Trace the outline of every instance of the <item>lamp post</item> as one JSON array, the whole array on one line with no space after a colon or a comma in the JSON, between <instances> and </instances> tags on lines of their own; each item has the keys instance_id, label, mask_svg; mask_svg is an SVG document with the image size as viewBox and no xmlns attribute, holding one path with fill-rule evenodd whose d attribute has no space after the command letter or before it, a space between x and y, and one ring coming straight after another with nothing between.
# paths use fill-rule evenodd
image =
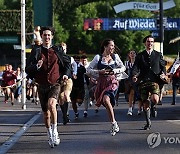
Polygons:
<instances>
[{"instance_id":1,"label":"lamp post","mask_svg":"<svg viewBox=\"0 0 180 154\"><path fill-rule=\"evenodd\" d=\"M22 78L22 109L24 109L25 111L26 107L26 80L25 67L26 51L25 52L26 45L25 30L25 0L21 0L21 62Z\"/></svg>"},{"instance_id":2,"label":"lamp post","mask_svg":"<svg viewBox=\"0 0 180 154\"><path fill-rule=\"evenodd\" d=\"M159 4L160 14L160 26L159 30L160 38L160 51L162 54L163 56L163 48L164 34L163 20L163 0L159 0Z\"/></svg>"}]
</instances>

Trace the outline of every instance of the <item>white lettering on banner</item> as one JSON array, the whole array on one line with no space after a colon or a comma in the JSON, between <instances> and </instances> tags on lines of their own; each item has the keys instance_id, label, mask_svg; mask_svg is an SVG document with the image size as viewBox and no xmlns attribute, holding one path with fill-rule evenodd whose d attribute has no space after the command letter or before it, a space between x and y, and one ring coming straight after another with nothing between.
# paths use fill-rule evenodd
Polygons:
<instances>
[{"instance_id":1,"label":"white lettering on banner","mask_svg":"<svg viewBox=\"0 0 180 154\"><path fill-rule=\"evenodd\" d=\"M136 9L147 10L151 11L155 11L159 10L159 3L151 3L135 2L126 2L124 3L119 4L115 6L114 7L116 13L117 13L127 10ZM163 10L166 10L171 8L175 6L174 0L170 0L166 2L163 2Z\"/></svg>"},{"instance_id":2,"label":"white lettering on banner","mask_svg":"<svg viewBox=\"0 0 180 154\"><path fill-rule=\"evenodd\" d=\"M127 29L128 20L123 21L117 20L113 21L115 22L113 26L113 28L118 29Z\"/></svg>"},{"instance_id":3,"label":"white lettering on banner","mask_svg":"<svg viewBox=\"0 0 180 154\"><path fill-rule=\"evenodd\" d=\"M154 21L146 20L134 19L131 19L123 21L117 20L115 20L114 23L113 28L116 29L126 29L124 30L131 29L146 29L151 28L149 29L155 28L155 23Z\"/></svg>"},{"instance_id":4,"label":"white lettering on banner","mask_svg":"<svg viewBox=\"0 0 180 154\"><path fill-rule=\"evenodd\" d=\"M113 29L130 30L149 30L156 29L157 27L155 19L148 18L146 19L147 18L144 18L140 19L118 19L114 20L114 23L112 27ZM165 25L165 29L169 30L172 29L178 29L179 27L178 25L178 21L169 21L167 20Z\"/></svg>"},{"instance_id":5,"label":"white lettering on banner","mask_svg":"<svg viewBox=\"0 0 180 154\"><path fill-rule=\"evenodd\" d=\"M168 22L167 24L166 22L166 27L164 28L178 28L178 26L177 22Z\"/></svg>"}]
</instances>

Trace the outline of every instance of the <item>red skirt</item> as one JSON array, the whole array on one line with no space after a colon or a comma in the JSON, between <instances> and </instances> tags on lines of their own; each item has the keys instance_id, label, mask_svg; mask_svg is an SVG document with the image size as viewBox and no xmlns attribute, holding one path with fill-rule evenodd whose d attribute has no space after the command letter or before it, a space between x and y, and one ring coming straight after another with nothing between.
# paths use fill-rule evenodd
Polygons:
<instances>
[{"instance_id":1,"label":"red skirt","mask_svg":"<svg viewBox=\"0 0 180 154\"><path fill-rule=\"evenodd\" d=\"M94 95L96 100L96 104L95 105L99 107L102 105L100 104L104 105L103 102L103 97L105 92L110 91L112 92L116 90L117 88L118 90L119 83L115 76L113 75L100 75L98 79L97 80L97 84Z\"/></svg>"}]
</instances>

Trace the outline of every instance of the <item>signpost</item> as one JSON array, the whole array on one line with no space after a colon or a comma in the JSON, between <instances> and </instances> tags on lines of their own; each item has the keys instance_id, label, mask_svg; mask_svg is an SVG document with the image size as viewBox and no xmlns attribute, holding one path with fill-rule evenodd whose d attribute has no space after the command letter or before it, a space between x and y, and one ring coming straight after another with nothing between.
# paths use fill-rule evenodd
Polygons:
<instances>
[{"instance_id":1,"label":"signpost","mask_svg":"<svg viewBox=\"0 0 180 154\"><path fill-rule=\"evenodd\" d=\"M160 27L159 31L160 35L160 51L162 54L163 56L163 49L164 35L164 31L163 18L163 0L161 0L159 1L160 11Z\"/></svg>"},{"instance_id":2,"label":"signpost","mask_svg":"<svg viewBox=\"0 0 180 154\"><path fill-rule=\"evenodd\" d=\"M159 3L152 3L136 2L128 2L119 4L115 6L114 7L116 13L117 13L127 10L133 9L137 9L153 11L159 11L160 13L160 26L159 30L160 38L160 50L163 55L163 49L164 33L163 16L163 10L169 9L175 6L175 4L173 0L169 0L169 1L163 3L163 0L159 0Z\"/></svg>"},{"instance_id":3,"label":"signpost","mask_svg":"<svg viewBox=\"0 0 180 154\"><path fill-rule=\"evenodd\" d=\"M26 80L25 67L26 51L25 53L26 44L26 40L25 36L26 38L25 31L25 0L21 0L21 62L22 78L23 78L22 83L22 109L26 110Z\"/></svg>"},{"instance_id":4,"label":"signpost","mask_svg":"<svg viewBox=\"0 0 180 154\"><path fill-rule=\"evenodd\" d=\"M136 9L145 10L154 11L158 11L160 7L159 4L160 3L152 3L136 2L125 2L127 3L122 3L115 6L114 7L115 12L117 13L127 10ZM163 3L163 6L164 10L169 9L175 6L175 4L173 0L169 0L169 1Z\"/></svg>"}]
</instances>

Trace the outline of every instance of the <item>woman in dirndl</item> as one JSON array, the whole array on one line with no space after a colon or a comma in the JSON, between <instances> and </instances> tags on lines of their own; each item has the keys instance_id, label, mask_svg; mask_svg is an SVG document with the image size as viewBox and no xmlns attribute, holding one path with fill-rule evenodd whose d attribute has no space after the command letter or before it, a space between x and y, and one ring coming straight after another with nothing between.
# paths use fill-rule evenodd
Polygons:
<instances>
[{"instance_id":1,"label":"woman in dirndl","mask_svg":"<svg viewBox=\"0 0 180 154\"><path fill-rule=\"evenodd\" d=\"M100 50L100 54L95 55L95 56L87 69L87 73L91 76L97 79L97 84L94 95L95 97L96 103L95 105L99 107L102 105L105 106L106 109L112 125L110 132L113 137L118 131L119 133L119 127L115 118L114 111L113 107L114 107L116 99L115 98L118 88L119 84L119 80L128 77L126 73L124 72L126 68L125 67L118 54L115 54L115 45L113 40L111 39L106 39L102 42Z\"/></svg>"}]
</instances>

